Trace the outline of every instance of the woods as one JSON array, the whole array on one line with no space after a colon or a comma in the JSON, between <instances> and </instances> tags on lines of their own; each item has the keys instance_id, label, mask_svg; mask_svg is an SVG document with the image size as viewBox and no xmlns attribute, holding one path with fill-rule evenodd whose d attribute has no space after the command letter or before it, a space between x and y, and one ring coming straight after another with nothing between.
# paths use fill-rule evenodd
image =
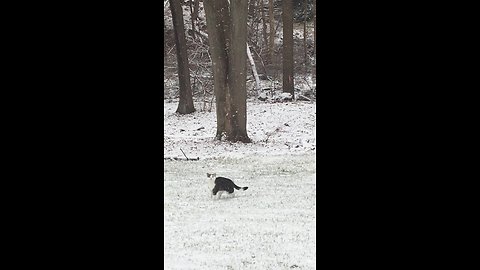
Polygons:
<instances>
[{"instance_id":1,"label":"woods","mask_svg":"<svg viewBox=\"0 0 480 270\"><path fill-rule=\"evenodd\" d=\"M316 102L316 77L314 73L316 60L315 40L316 30L314 25L315 15L315 2L310 0L220 0L212 1L192 0L188 1L178 0L168 0L170 12L164 12L166 23L165 36L165 91L164 96L167 100L178 99L177 113L182 114L192 113L199 109L203 111L214 110L216 115L216 126L215 139L233 142L251 142L248 132L248 105L250 101L259 100L266 102L288 102L309 101ZM168 29L169 18L171 18L172 31ZM175 46L175 60L170 53ZM172 32L175 43L171 42Z\"/></svg>"}]
</instances>

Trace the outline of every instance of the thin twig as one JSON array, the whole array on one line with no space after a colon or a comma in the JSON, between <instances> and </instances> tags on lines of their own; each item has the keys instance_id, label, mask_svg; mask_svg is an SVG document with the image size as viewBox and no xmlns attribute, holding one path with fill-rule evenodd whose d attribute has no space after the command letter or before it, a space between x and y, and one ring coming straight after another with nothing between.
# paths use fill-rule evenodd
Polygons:
<instances>
[{"instance_id":1,"label":"thin twig","mask_svg":"<svg viewBox=\"0 0 480 270\"><path fill-rule=\"evenodd\" d=\"M185 154L181 148L180 149L181 151L187 160L190 160Z\"/></svg>"}]
</instances>

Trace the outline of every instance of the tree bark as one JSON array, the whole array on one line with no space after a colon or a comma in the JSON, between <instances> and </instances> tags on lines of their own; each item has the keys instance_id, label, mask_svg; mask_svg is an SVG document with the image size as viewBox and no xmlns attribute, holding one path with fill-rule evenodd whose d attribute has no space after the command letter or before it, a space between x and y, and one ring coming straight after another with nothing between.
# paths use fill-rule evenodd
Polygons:
<instances>
[{"instance_id":1,"label":"tree bark","mask_svg":"<svg viewBox=\"0 0 480 270\"><path fill-rule=\"evenodd\" d=\"M172 17L175 39L177 58L178 69L179 83L179 103L176 112L182 114L187 114L191 113L195 111L193 102L191 85L190 82L190 75L188 59L186 42L184 30L183 12L181 7L180 0L169 0L170 4L170 8L172 13Z\"/></svg>"},{"instance_id":2,"label":"tree bark","mask_svg":"<svg viewBox=\"0 0 480 270\"><path fill-rule=\"evenodd\" d=\"M227 139L234 142L238 141L247 142L251 142L247 135L246 128L246 63L247 53L246 49L247 41L247 22L248 0L235 0L231 2L231 44L229 70L230 95L227 94L227 102L230 106L227 115L227 123L226 127L227 135Z\"/></svg>"},{"instance_id":3,"label":"tree bark","mask_svg":"<svg viewBox=\"0 0 480 270\"><path fill-rule=\"evenodd\" d=\"M274 59L274 42L275 34L274 21L273 4L273 0L269 0L269 21L270 27L269 31L270 37L269 43L270 41L269 50L269 54L270 56L269 63L273 63Z\"/></svg>"},{"instance_id":4,"label":"tree bark","mask_svg":"<svg viewBox=\"0 0 480 270\"><path fill-rule=\"evenodd\" d=\"M304 61L305 75L306 75L308 71L307 66L308 62L307 53L307 34L308 36L307 29L307 10L308 0L304 0L304 30L303 44L304 46Z\"/></svg>"},{"instance_id":5,"label":"tree bark","mask_svg":"<svg viewBox=\"0 0 480 270\"><path fill-rule=\"evenodd\" d=\"M314 25L314 71L313 73L316 78L316 1L313 1L313 7Z\"/></svg>"},{"instance_id":6,"label":"tree bark","mask_svg":"<svg viewBox=\"0 0 480 270\"><path fill-rule=\"evenodd\" d=\"M283 9L282 13L283 25L283 91L291 94L293 100L294 96L294 85L293 70L294 66L293 51L293 0L282 0Z\"/></svg>"},{"instance_id":7,"label":"tree bark","mask_svg":"<svg viewBox=\"0 0 480 270\"><path fill-rule=\"evenodd\" d=\"M236 142L238 141L247 142L251 142L247 135L246 128L246 56L247 26L248 0L238 0L232 1L231 7L226 0L216 0L214 1L204 1L204 5L207 19L207 25L214 77L214 90L216 98L217 112L217 129L216 138L220 140L225 137L228 141Z\"/></svg>"},{"instance_id":8,"label":"tree bark","mask_svg":"<svg viewBox=\"0 0 480 270\"><path fill-rule=\"evenodd\" d=\"M212 63L214 82L214 90L216 101L216 109L217 127L216 138L220 140L226 132L225 128L226 116L226 94L228 91L227 75L228 69L228 49L229 39L228 32L230 22L228 14L228 4L227 0L218 0L212 1L206 0L204 2L210 51L212 58Z\"/></svg>"},{"instance_id":9,"label":"tree bark","mask_svg":"<svg viewBox=\"0 0 480 270\"><path fill-rule=\"evenodd\" d=\"M195 39L195 14L194 10L193 3L191 0L189 5L190 9L191 21L192 33L192 37L194 41Z\"/></svg>"},{"instance_id":10,"label":"tree bark","mask_svg":"<svg viewBox=\"0 0 480 270\"><path fill-rule=\"evenodd\" d=\"M199 12L199 0L195 0L194 2L193 15L193 20L195 21L197 20L199 15L198 16Z\"/></svg>"},{"instance_id":11,"label":"tree bark","mask_svg":"<svg viewBox=\"0 0 480 270\"><path fill-rule=\"evenodd\" d=\"M264 9L264 5L263 0L260 0L260 5L262 21L262 32L264 40L263 45L264 48L267 48L267 59L268 57L268 42L267 25L266 18Z\"/></svg>"}]
</instances>

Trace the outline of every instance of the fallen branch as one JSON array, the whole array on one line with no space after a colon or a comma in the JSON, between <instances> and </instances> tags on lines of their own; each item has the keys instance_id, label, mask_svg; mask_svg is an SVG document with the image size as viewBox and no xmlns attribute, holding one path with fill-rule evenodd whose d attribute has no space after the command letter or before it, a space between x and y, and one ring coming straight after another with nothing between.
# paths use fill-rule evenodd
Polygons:
<instances>
[{"instance_id":1,"label":"fallen branch","mask_svg":"<svg viewBox=\"0 0 480 270\"><path fill-rule=\"evenodd\" d=\"M168 160L183 161L198 161L199 159L199 157L192 159L187 159L175 157L164 157L164 160Z\"/></svg>"},{"instance_id":2,"label":"fallen branch","mask_svg":"<svg viewBox=\"0 0 480 270\"><path fill-rule=\"evenodd\" d=\"M183 154L188 161L189 159L185 154L181 148L180 149L180 150Z\"/></svg>"}]
</instances>

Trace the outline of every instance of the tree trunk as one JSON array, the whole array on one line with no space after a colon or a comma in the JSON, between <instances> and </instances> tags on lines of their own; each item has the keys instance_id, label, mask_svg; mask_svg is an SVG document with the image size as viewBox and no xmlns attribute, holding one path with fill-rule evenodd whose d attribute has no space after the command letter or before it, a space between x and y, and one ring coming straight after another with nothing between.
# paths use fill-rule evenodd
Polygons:
<instances>
[{"instance_id":1,"label":"tree trunk","mask_svg":"<svg viewBox=\"0 0 480 270\"><path fill-rule=\"evenodd\" d=\"M313 1L313 7L314 25L314 71L313 73L316 78L316 1Z\"/></svg>"},{"instance_id":2,"label":"tree trunk","mask_svg":"<svg viewBox=\"0 0 480 270\"><path fill-rule=\"evenodd\" d=\"M250 142L246 130L246 54L247 26L248 0L233 0L230 8L227 0L216 0L214 1L204 1L205 13L206 13L210 50L212 57L212 61L214 77L214 90L216 98L217 112L217 129L216 138L219 139L225 138L230 141L235 142L239 141L246 142Z\"/></svg>"},{"instance_id":3,"label":"tree trunk","mask_svg":"<svg viewBox=\"0 0 480 270\"><path fill-rule=\"evenodd\" d=\"M283 8L282 14L283 24L283 91L291 94L293 100L294 96L294 85L293 70L294 66L293 51L293 0L282 0Z\"/></svg>"},{"instance_id":4,"label":"tree trunk","mask_svg":"<svg viewBox=\"0 0 480 270\"><path fill-rule=\"evenodd\" d=\"M307 53L307 34L308 36L307 29L307 5L308 0L305 0L304 3L304 30L303 44L304 46L304 61L305 75L306 75L308 71L307 66L308 62Z\"/></svg>"},{"instance_id":5,"label":"tree trunk","mask_svg":"<svg viewBox=\"0 0 480 270\"><path fill-rule=\"evenodd\" d=\"M269 63L273 63L274 59L274 42L275 34L274 21L273 4L273 0L269 0L269 15L270 31L269 29L270 38L269 43L270 41L269 50L268 49L270 57L269 62Z\"/></svg>"},{"instance_id":6,"label":"tree trunk","mask_svg":"<svg viewBox=\"0 0 480 270\"><path fill-rule=\"evenodd\" d=\"M179 102L178 107L176 112L182 114L186 114L191 113L195 111L193 103L192 92L190 81L190 75L188 59L187 54L187 49L185 36L184 29L183 12L181 7L180 0L169 0L170 4L170 8L172 13L172 18L174 31L178 65L179 87Z\"/></svg>"},{"instance_id":7,"label":"tree trunk","mask_svg":"<svg viewBox=\"0 0 480 270\"><path fill-rule=\"evenodd\" d=\"M199 0L195 0L194 3L193 14L193 18L195 22L197 20L199 15L198 16L199 12Z\"/></svg>"},{"instance_id":8,"label":"tree trunk","mask_svg":"<svg viewBox=\"0 0 480 270\"><path fill-rule=\"evenodd\" d=\"M229 44L229 39L228 32L230 22L228 14L228 4L227 0L222 0L208 1L204 1L204 2L210 51L212 57L212 61L214 84L214 90L216 101L216 109L217 127L216 138L220 140L226 133L225 127L226 117L226 94L228 91L227 75L228 69L228 51L227 44Z\"/></svg>"},{"instance_id":9,"label":"tree trunk","mask_svg":"<svg viewBox=\"0 0 480 270\"><path fill-rule=\"evenodd\" d=\"M238 141L247 142L251 142L247 135L246 126L246 118L247 114L246 109L246 65L247 25L248 0L235 0L231 2L231 42L229 70L230 95L227 94L227 104L229 104L226 129L227 133L227 139L234 142Z\"/></svg>"},{"instance_id":10,"label":"tree trunk","mask_svg":"<svg viewBox=\"0 0 480 270\"><path fill-rule=\"evenodd\" d=\"M192 37L194 41L195 39L195 17L193 3L191 0L189 5L190 9L191 21L192 33Z\"/></svg>"},{"instance_id":11,"label":"tree trunk","mask_svg":"<svg viewBox=\"0 0 480 270\"><path fill-rule=\"evenodd\" d=\"M252 18L255 16L255 7L256 1L259 1L257 0L249 0L248 9L248 17L249 15L251 19ZM231 3L231 1L229 0L230 5Z\"/></svg>"},{"instance_id":12,"label":"tree trunk","mask_svg":"<svg viewBox=\"0 0 480 270\"><path fill-rule=\"evenodd\" d=\"M262 21L262 31L264 39L263 46L261 47L267 48L267 58L268 56L268 41L267 28L267 24L265 15L264 6L263 0L260 0L260 5Z\"/></svg>"}]
</instances>

